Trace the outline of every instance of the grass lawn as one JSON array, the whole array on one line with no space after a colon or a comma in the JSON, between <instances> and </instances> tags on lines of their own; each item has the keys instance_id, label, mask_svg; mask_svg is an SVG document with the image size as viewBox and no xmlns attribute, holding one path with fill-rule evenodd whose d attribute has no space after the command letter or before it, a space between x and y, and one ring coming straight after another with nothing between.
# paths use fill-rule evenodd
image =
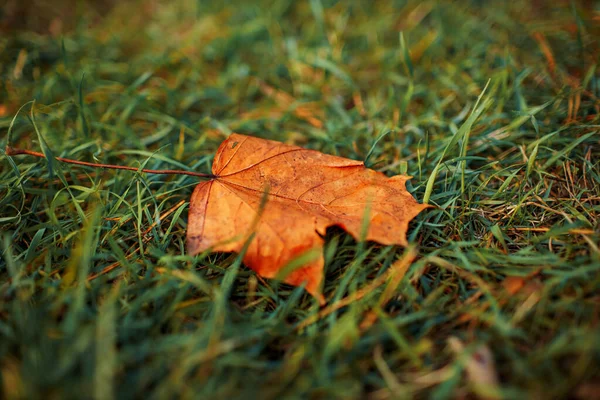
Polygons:
<instances>
[{"instance_id":1,"label":"grass lawn","mask_svg":"<svg viewBox=\"0 0 600 400\"><path fill-rule=\"evenodd\" d=\"M29 8L10 0L0 18L0 144L46 152L48 159L0 154L0 397L5 399L134 398L278 399L517 398L599 398L600 384L600 7L592 1L290 1L153 1L102 2L32 0ZM185 253L188 200L199 178L97 169L60 164L54 157L155 169L182 169L208 173L217 146L232 132L278 140L366 162L389 175L412 174L409 189L418 200L437 206L422 213L409 227L410 248L356 242L340 229L329 229L326 240L325 312L305 290L262 278L242 265L237 255L208 253L193 257ZM417 251L399 284L380 278L398 260L408 260Z\"/></svg>"}]
</instances>

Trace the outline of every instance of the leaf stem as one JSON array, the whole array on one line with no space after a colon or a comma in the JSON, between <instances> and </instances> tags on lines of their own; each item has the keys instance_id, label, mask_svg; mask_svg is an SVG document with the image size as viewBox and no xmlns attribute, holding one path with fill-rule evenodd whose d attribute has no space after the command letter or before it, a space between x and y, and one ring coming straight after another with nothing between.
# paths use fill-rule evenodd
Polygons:
<instances>
[{"instance_id":1,"label":"leaf stem","mask_svg":"<svg viewBox=\"0 0 600 400\"><path fill-rule=\"evenodd\" d=\"M215 178L215 175L182 170L166 170L140 169L133 167L115 165L109 164L93 163L60 157L55 157L56 160L66 163L90 167L123 170L133 171L135 172L139 171L151 174L187 175L204 178ZM46 158L43 153L25 149L15 148L8 146L7 145L5 151L7 156L28 155L42 158Z\"/></svg>"}]
</instances>

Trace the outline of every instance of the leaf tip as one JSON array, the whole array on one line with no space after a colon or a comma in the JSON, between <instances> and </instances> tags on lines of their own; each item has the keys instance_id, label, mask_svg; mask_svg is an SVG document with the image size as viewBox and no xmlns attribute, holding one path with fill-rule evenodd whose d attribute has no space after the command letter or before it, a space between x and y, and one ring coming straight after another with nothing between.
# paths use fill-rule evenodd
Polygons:
<instances>
[{"instance_id":1,"label":"leaf tip","mask_svg":"<svg viewBox=\"0 0 600 400\"><path fill-rule=\"evenodd\" d=\"M318 301L320 306L322 307L326 305L327 303L325 298L322 293L315 293L317 294L313 294L313 295L317 300Z\"/></svg>"}]
</instances>

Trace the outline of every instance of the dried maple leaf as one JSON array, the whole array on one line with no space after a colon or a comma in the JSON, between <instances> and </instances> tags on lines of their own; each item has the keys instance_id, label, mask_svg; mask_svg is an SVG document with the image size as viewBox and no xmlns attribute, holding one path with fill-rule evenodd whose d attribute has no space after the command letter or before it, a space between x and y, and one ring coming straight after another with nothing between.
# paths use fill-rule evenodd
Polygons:
<instances>
[{"instance_id":1,"label":"dried maple leaf","mask_svg":"<svg viewBox=\"0 0 600 400\"><path fill-rule=\"evenodd\" d=\"M215 178L197 185L191 198L187 236L188 252L193 255L206 250L229 252L239 252L254 232L243 259L244 263L263 277L273 278L291 261L310 250L317 254L313 259L290 273L283 281L293 285L305 284L306 290L324 303L321 293L324 259L322 254L323 238L327 227L339 226L360 240L365 212L368 212L368 229L364 238L388 245L407 245L406 234L409 221L428 206L417 202L405 188L406 176L387 177L382 173L367 169L362 162L324 154L319 152L268 140L233 133L218 149L212 168Z\"/></svg>"}]
</instances>

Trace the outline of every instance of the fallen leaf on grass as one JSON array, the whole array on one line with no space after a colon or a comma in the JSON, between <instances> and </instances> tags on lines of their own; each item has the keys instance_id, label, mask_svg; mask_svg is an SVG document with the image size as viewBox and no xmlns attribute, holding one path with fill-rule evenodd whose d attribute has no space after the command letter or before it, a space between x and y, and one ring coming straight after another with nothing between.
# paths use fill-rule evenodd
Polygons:
<instances>
[{"instance_id":1,"label":"fallen leaf on grass","mask_svg":"<svg viewBox=\"0 0 600 400\"><path fill-rule=\"evenodd\" d=\"M233 133L218 149L212 167L214 178L197 185L191 198L187 236L188 252L193 255L207 250L229 252L240 252L249 238L250 242L243 258L244 263L260 275L269 278L277 277L285 267L300 256L302 263L284 278L284 282L297 286L302 285L323 304L324 300L321 291L324 261L322 252L326 227L338 226L350 233L354 238L374 241L386 245L407 245L406 234L409 221L429 205L418 203L406 189L405 182L409 177L400 175L389 178L382 173L367 169L362 162L324 154L319 152L268 140ZM365 218L367 212L368 228L363 237L361 233Z\"/></svg>"}]
</instances>

